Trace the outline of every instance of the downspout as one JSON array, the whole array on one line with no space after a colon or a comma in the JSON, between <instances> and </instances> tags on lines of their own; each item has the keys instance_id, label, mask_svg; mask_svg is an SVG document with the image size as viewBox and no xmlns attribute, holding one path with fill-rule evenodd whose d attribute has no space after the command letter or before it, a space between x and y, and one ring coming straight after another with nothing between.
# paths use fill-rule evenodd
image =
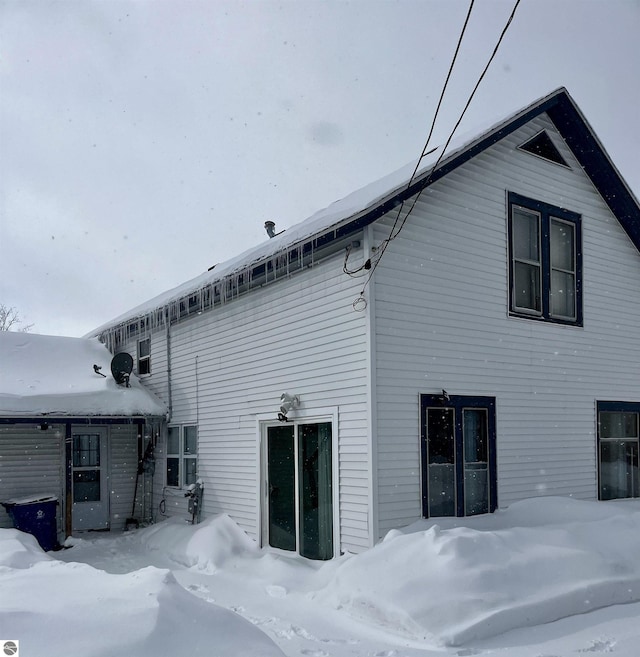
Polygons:
<instances>
[{"instance_id":1,"label":"downspout","mask_svg":"<svg viewBox=\"0 0 640 657\"><path fill-rule=\"evenodd\" d=\"M168 404L167 423L172 419L172 387L171 378L172 374L171 363L171 337L170 326L169 309L167 305L165 309L166 341L167 374L167 390Z\"/></svg>"},{"instance_id":2,"label":"downspout","mask_svg":"<svg viewBox=\"0 0 640 657\"><path fill-rule=\"evenodd\" d=\"M378 469L377 378L376 314L375 309L375 280L373 275L369 281L368 292L368 302L365 309L367 330L367 350L368 404L368 420L370 435L368 472L369 478L369 496L370 502L368 512L369 547L373 547L379 539L379 492ZM363 239L365 259L371 256L375 245L373 223L364 229Z\"/></svg>"},{"instance_id":3,"label":"downspout","mask_svg":"<svg viewBox=\"0 0 640 657\"><path fill-rule=\"evenodd\" d=\"M65 426L65 538L72 536L72 513L73 509L72 486L72 429L71 425L68 421Z\"/></svg>"}]
</instances>

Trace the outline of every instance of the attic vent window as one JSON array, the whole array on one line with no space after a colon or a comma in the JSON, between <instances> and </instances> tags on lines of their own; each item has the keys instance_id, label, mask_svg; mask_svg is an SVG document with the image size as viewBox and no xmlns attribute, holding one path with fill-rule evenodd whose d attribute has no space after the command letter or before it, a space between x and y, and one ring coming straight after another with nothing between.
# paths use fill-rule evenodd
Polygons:
<instances>
[{"instance_id":1,"label":"attic vent window","mask_svg":"<svg viewBox=\"0 0 640 657\"><path fill-rule=\"evenodd\" d=\"M518 147L522 150L552 162L569 168L569 166L551 139L547 132L543 130Z\"/></svg>"}]
</instances>

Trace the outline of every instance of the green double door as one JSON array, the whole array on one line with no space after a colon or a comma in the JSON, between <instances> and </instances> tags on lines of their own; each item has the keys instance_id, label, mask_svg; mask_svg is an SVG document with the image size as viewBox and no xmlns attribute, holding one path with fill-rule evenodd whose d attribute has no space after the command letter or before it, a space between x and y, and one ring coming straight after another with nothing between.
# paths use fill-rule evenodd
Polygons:
<instances>
[{"instance_id":1,"label":"green double door","mask_svg":"<svg viewBox=\"0 0 640 657\"><path fill-rule=\"evenodd\" d=\"M332 457L332 424L328 422L314 423L287 423L266 427L265 462L264 474L266 494L264 532L265 542L271 547L298 553L307 558L321 560L332 559L334 552L334 533Z\"/></svg>"}]
</instances>

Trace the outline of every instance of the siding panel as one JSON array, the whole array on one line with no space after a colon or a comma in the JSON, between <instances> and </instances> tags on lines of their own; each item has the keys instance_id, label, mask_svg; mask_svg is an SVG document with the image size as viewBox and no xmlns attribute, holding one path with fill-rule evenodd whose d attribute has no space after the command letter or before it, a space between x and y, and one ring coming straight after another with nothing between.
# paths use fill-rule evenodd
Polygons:
<instances>
[{"instance_id":1,"label":"siding panel","mask_svg":"<svg viewBox=\"0 0 640 657\"><path fill-rule=\"evenodd\" d=\"M51 425L47 431L41 431L38 425L14 425L0 426L0 500L5 501L9 499L33 495L52 494L58 497L60 503L57 514L58 532L63 531L62 505L64 501L64 474L63 469L64 427L59 425ZM11 521L4 508L0 506L0 527L7 528L12 527Z\"/></svg>"},{"instance_id":2,"label":"siding panel","mask_svg":"<svg viewBox=\"0 0 640 657\"><path fill-rule=\"evenodd\" d=\"M136 425L111 425L109 429L110 457L111 466L110 473L110 526L113 531L124 531L126 520L132 513L138 459L137 430ZM142 495L138 495L140 502L136 506L135 515L138 519L142 519ZM141 480L138 493L142 493Z\"/></svg>"},{"instance_id":3,"label":"siding panel","mask_svg":"<svg viewBox=\"0 0 640 657\"><path fill-rule=\"evenodd\" d=\"M640 283L640 261L636 250L545 115L541 116L457 169L423 193L401 235L391 243L375 274L377 412L379 533L420 518L419 394L434 394L444 388L451 394L496 396L497 402L498 494L501 507L524 497L540 495L571 495L585 499L596 498L595 401L599 399L640 400L640 305L634 303ZM584 327L570 327L508 317L508 289L506 191L513 192L582 214ZM557 137L556 143L572 169L559 167L515 149L518 145L544 128ZM374 233L377 242L387 236L394 214L377 222Z\"/></svg>"},{"instance_id":4,"label":"siding panel","mask_svg":"<svg viewBox=\"0 0 640 657\"><path fill-rule=\"evenodd\" d=\"M171 423L198 425L198 475L205 481L203 515L227 513L254 538L259 538L258 483L260 479L259 458L258 417L269 413L275 420L283 391L301 396L301 406L295 417L312 415L317 408L338 408L339 460L340 506L347 504L350 512L340 515L342 550L359 551L369 546L368 523L370 484L368 470L370 428L367 391L368 361L365 314L354 312L352 302L358 296L360 281L348 279L342 272L343 252L321 263L171 327L169 349L171 361ZM164 487L165 445L161 440L156 453L158 461L154 485L156 510L162 505L165 514L187 518L184 493ZM168 403L166 334L161 331L152 334L152 374L142 381ZM135 343L123 346L134 353Z\"/></svg>"}]
</instances>

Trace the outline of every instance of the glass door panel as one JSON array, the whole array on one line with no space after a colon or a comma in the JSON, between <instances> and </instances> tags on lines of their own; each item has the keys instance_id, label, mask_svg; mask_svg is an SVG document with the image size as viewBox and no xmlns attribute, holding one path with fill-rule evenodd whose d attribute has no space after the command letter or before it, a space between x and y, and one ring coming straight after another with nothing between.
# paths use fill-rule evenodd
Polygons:
<instances>
[{"instance_id":1,"label":"glass door panel","mask_svg":"<svg viewBox=\"0 0 640 657\"><path fill-rule=\"evenodd\" d=\"M265 473L267 488L265 527L266 541L271 547L297 552L306 558L324 560L332 558L334 537L333 523L332 452L332 423L287 424L266 427L266 462Z\"/></svg>"},{"instance_id":2,"label":"glass door panel","mask_svg":"<svg viewBox=\"0 0 640 657\"><path fill-rule=\"evenodd\" d=\"M296 551L295 473L295 459L294 426L275 426L268 427L267 438L267 466L268 500L268 542L270 546L290 551Z\"/></svg>"},{"instance_id":3,"label":"glass door panel","mask_svg":"<svg viewBox=\"0 0 640 657\"><path fill-rule=\"evenodd\" d=\"M488 457L488 432L487 411L483 409L471 409L467 408L462 410L463 416L462 426L464 453L464 475L465 515L485 514L489 512Z\"/></svg>"},{"instance_id":4,"label":"glass door panel","mask_svg":"<svg viewBox=\"0 0 640 657\"><path fill-rule=\"evenodd\" d=\"M299 453L300 483L299 518L300 530L300 554L308 558L325 560L333 557L333 521L332 482L331 423L300 425L299 430L300 449Z\"/></svg>"},{"instance_id":5,"label":"glass door panel","mask_svg":"<svg viewBox=\"0 0 640 657\"><path fill-rule=\"evenodd\" d=\"M456 501L454 415L454 408L429 408L427 412L427 458L429 502L429 517L436 517L456 515Z\"/></svg>"},{"instance_id":6,"label":"glass door panel","mask_svg":"<svg viewBox=\"0 0 640 657\"><path fill-rule=\"evenodd\" d=\"M636 497L639 495L638 458L638 441L631 441L603 440L600 444L600 499L605 500Z\"/></svg>"}]
</instances>

